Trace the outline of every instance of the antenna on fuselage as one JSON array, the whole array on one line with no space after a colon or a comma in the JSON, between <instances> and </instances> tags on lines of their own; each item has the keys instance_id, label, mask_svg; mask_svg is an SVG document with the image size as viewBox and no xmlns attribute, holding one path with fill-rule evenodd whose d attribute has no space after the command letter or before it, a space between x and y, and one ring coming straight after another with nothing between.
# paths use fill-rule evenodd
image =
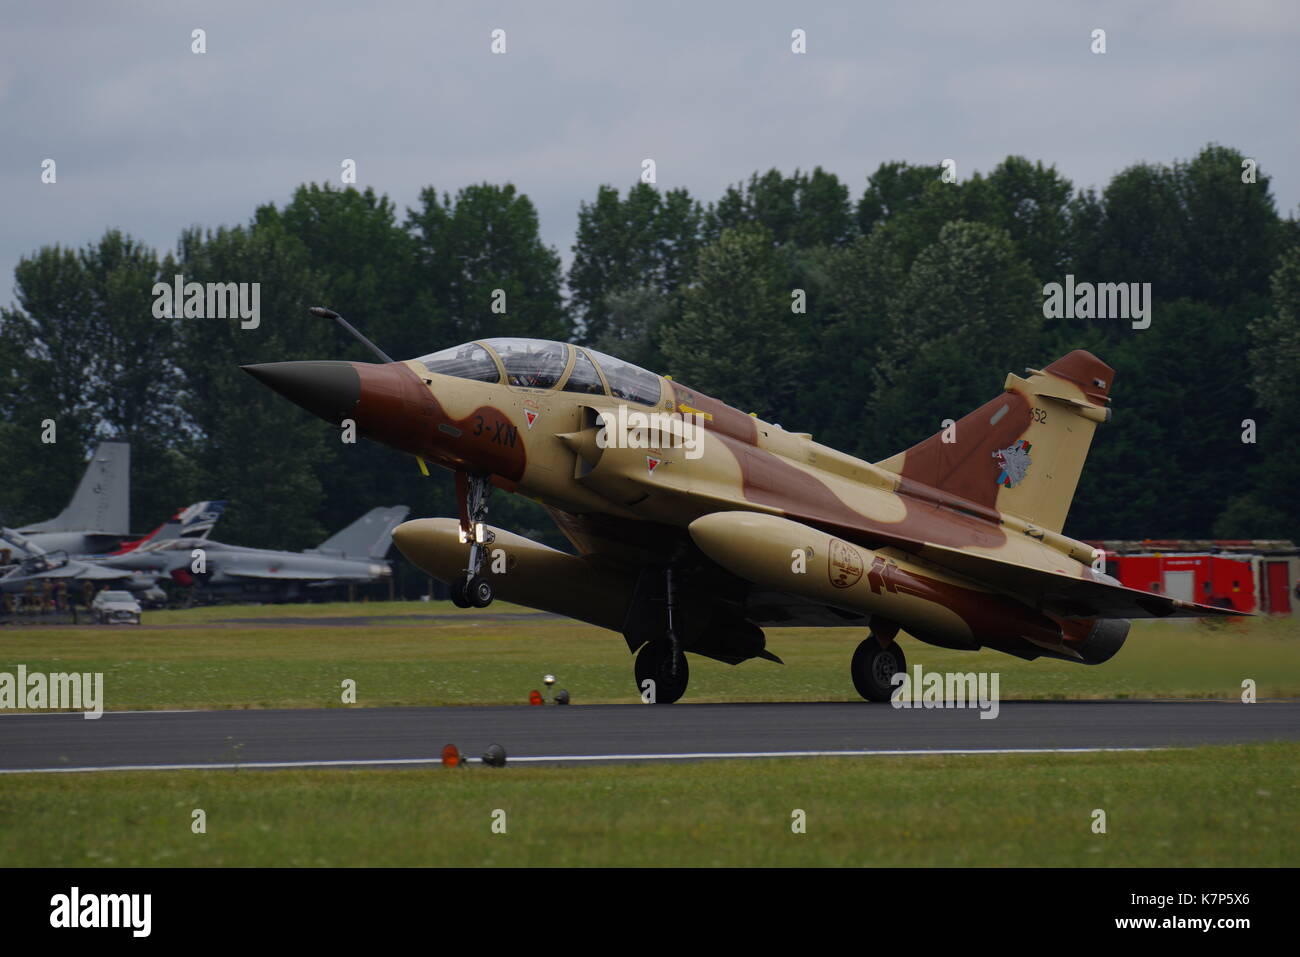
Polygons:
<instances>
[{"instance_id":1,"label":"antenna on fuselage","mask_svg":"<svg viewBox=\"0 0 1300 957\"><path fill-rule=\"evenodd\" d=\"M322 318L333 319L346 331L372 352L384 363L390 363L395 361L385 353L377 346L362 334L337 312L324 307L315 306L309 309L310 314Z\"/></svg>"}]
</instances>

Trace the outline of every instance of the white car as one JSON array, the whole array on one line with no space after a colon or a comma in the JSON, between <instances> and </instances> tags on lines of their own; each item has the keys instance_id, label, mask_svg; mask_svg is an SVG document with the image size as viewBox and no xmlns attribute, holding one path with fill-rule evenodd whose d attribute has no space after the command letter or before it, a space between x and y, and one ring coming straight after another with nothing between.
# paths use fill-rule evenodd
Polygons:
<instances>
[{"instance_id":1,"label":"white car","mask_svg":"<svg viewBox=\"0 0 1300 957\"><path fill-rule=\"evenodd\" d=\"M103 590L94 598L91 608L93 621L98 624L131 623L138 625L141 623L141 607L131 593L126 591Z\"/></svg>"}]
</instances>

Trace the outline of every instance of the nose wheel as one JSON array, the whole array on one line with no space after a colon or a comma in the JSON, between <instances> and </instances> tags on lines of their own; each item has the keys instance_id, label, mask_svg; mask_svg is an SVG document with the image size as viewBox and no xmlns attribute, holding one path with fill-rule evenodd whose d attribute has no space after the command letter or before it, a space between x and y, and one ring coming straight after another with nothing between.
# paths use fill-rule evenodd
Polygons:
<instances>
[{"instance_id":1,"label":"nose wheel","mask_svg":"<svg viewBox=\"0 0 1300 957\"><path fill-rule=\"evenodd\" d=\"M451 600L456 607L467 608L473 607L484 608L491 604L494 598L494 593L491 583L481 576L476 575L468 579L459 579L451 584Z\"/></svg>"},{"instance_id":2,"label":"nose wheel","mask_svg":"<svg viewBox=\"0 0 1300 957\"><path fill-rule=\"evenodd\" d=\"M488 513L488 501L491 491L491 484L486 476L459 472L456 475L456 488L460 504L461 540L470 544L468 564L463 577L451 584L451 600L458 608L487 607L495 599L492 584L481 574L484 563L496 535L484 524Z\"/></svg>"},{"instance_id":3,"label":"nose wheel","mask_svg":"<svg viewBox=\"0 0 1300 957\"><path fill-rule=\"evenodd\" d=\"M902 650L894 639L883 645L877 635L873 634L860 643L854 653L851 664L851 672L854 685L859 694L868 701L880 702L889 701L896 687L892 683L893 675L906 672L906 661Z\"/></svg>"}]
</instances>

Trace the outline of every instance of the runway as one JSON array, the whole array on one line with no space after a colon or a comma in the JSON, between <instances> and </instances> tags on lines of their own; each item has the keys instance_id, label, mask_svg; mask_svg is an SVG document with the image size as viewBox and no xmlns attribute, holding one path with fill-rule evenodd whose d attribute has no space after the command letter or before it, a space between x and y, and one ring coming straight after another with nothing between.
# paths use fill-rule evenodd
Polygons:
<instances>
[{"instance_id":1,"label":"runway","mask_svg":"<svg viewBox=\"0 0 1300 957\"><path fill-rule=\"evenodd\" d=\"M857 703L797 703L376 708L297 710L107 712L96 721L76 713L0 714L0 772L201 768L419 765L436 761L444 744L453 743L468 756L478 756L492 743L503 745L511 762L590 762L845 754L1139 749L1300 739L1300 701L1243 703L1208 701L1004 701L995 720L981 719L977 710L907 710Z\"/></svg>"}]
</instances>

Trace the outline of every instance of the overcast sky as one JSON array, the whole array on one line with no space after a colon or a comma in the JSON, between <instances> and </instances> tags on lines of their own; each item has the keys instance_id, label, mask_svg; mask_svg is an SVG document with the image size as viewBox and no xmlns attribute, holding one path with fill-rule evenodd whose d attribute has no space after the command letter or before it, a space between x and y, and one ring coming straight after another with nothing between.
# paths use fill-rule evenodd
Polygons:
<instances>
[{"instance_id":1,"label":"overcast sky","mask_svg":"<svg viewBox=\"0 0 1300 957\"><path fill-rule=\"evenodd\" d=\"M262 202L284 203L303 181L339 181L341 161L356 159L359 184L389 195L403 212L426 184L450 191L473 182L514 183L537 204L544 239L569 262L578 206L606 182L624 189L637 179L643 158L655 159L660 188L684 186L704 201L756 170L825 167L849 184L854 201L880 161L957 162L961 179L1014 153L1054 164L1078 186L1099 186L1131 162L1187 159L1211 140L1240 149L1271 176L1280 211L1293 213L1300 199L1300 7L1295 1L882 3L548 2L180 2L164 2L5 3L0 25L0 303L10 302L16 261L44 244L83 245L116 226L164 251L173 248L182 227L243 223ZM791 31L806 30L807 54L791 53ZM1095 28L1106 30L1106 55L1089 52ZM505 30L507 54L491 54L491 32ZM41 184L41 163L57 162L57 184ZM206 30L207 53L191 53L191 32Z\"/></svg>"}]
</instances>

